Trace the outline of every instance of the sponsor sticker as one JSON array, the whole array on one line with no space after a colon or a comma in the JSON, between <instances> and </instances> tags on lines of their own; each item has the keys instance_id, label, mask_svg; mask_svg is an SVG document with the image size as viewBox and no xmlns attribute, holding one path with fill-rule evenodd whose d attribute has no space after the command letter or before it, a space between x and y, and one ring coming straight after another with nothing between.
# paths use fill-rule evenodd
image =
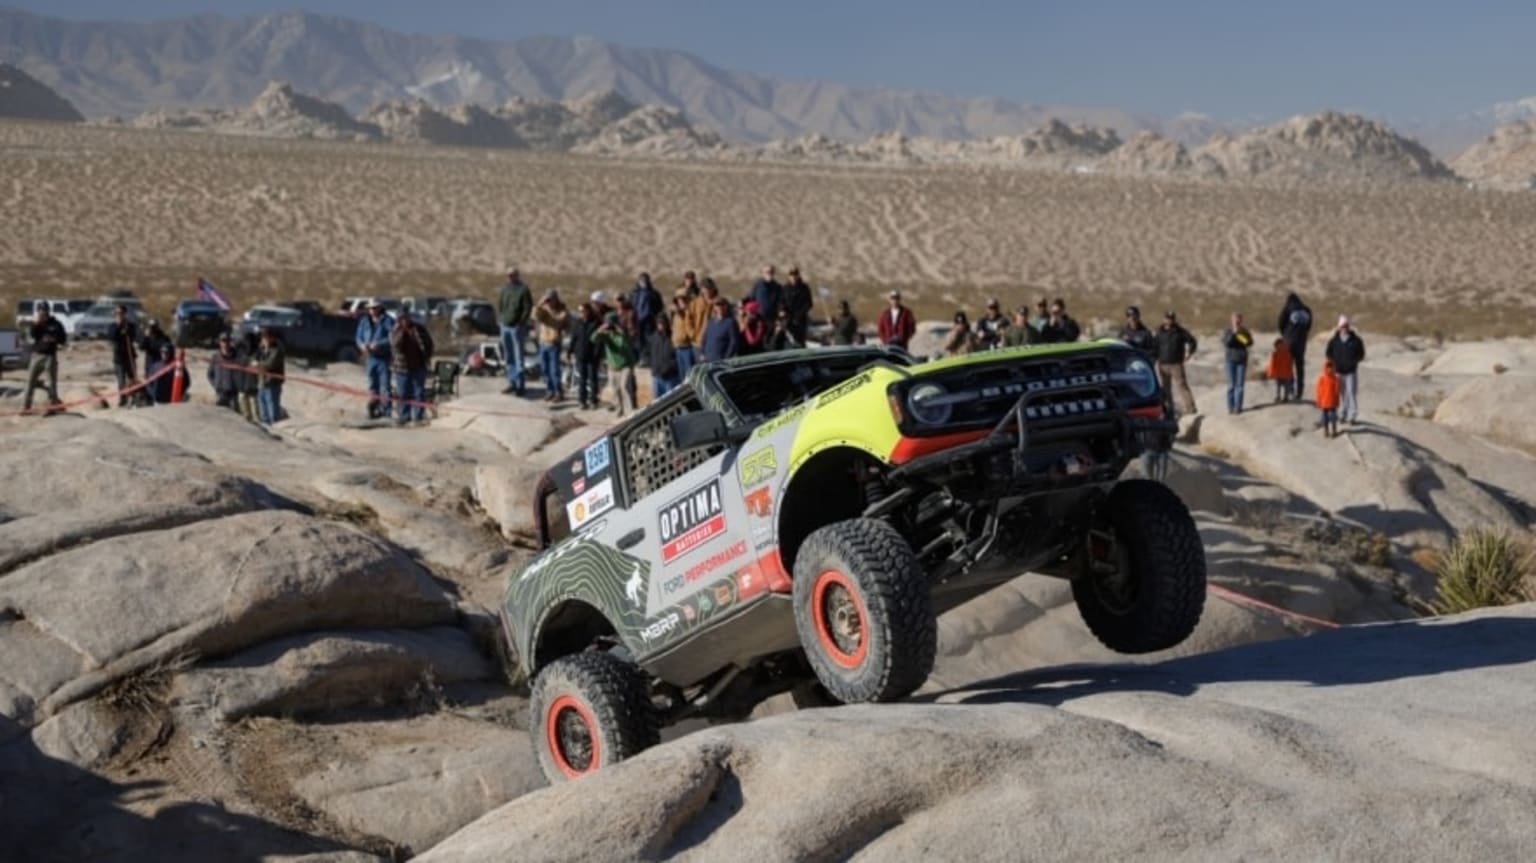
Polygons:
<instances>
[{"instance_id":1,"label":"sponsor sticker","mask_svg":"<svg viewBox=\"0 0 1536 863\"><path fill-rule=\"evenodd\" d=\"M745 506L749 515L760 518L767 518L771 516L772 510L771 487L765 485L748 493L744 499Z\"/></svg>"},{"instance_id":2,"label":"sponsor sticker","mask_svg":"<svg viewBox=\"0 0 1536 863\"><path fill-rule=\"evenodd\" d=\"M586 482L585 478L579 477L572 482L572 489L574 494L579 495L583 493L586 489Z\"/></svg>"},{"instance_id":3,"label":"sponsor sticker","mask_svg":"<svg viewBox=\"0 0 1536 863\"><path fill-rule=\"evenodd\" d=\"M767 592L768 588L767 580L761 573L758 567L753 565L739 571L737 575L737 598L743 602L759 594Z\"/></svg>"},{"instance_id":4,"label":"sponsor sticker","mask_svg":"<svg viewBox=\"0 0 1536 863\"><path fill-rule=\"evenodd\" d=\"M761 440L784 426L801 418L811 409L810 403L803 403L798 406L782 413L759 426L753 434L753 439Z\"/></svg>"},{"instance_id":5,"label":"sponsor sticker","mask_svg":"<svg viewBox=\"0 0 1536 863\"><path fill-rule=\"evenodd\" d=\"M710 555L687 570L683 576L684 583L691 583L700 579L730 562L746 555L747 551L747 545L745 541L740 541L723 550Z\"/></svg>"},{"instance_id":6,"label":"sponsor sticker","mask_svg":"<svg viewBox=\"0 0 1536 863\"><path fill-rule=\"evenodd\" d=\"M596 484L567 505L567 513L571 529L576 530L595 518L611 509L614 505L613 483L611 477Z\"/></svg>"},{"instance_id":7,"label":"sponsor sticker","mask_svg":"<svg viewBox=\"0 0 1536 863\"><path fill-rule=\"evenodd\" d=\"M643 579L641 565L637 561L633 566L632 572L625 584L625 594L631 604L639 608L643 607Z\"/></svg>"},{"instance_id":8,"label":"sponsor sticker","mask_svg":"<svg viewBox=\"0 0 1536 863\"><path fill-rule=\"evenodd\" d=\"M712 538L726 531L719 480L711 480L667 504L661 511L659 517L659 530L661 541L661 556L664 563L669 563L697 548Z\"/></svg>"},{"instance_id":9,"label":"sponsor sticker","mask_svg":"<svg viewBox=\"0 0 1536 863\"><path fill-rule=\"evenodd\" d=\"M846 381L821 395L816 402L818 408L826 405L858 389L871 381L873 376L871 372L866 371Z\"/></svg>"},{"instance_id":10,"label":"sponsor sticker","mask_svg":"<svg viewBox=\"0 0 1536 863\"><path fill-rule=\"evenodd\" d=\"M579 477L583 474L584 468L584 461L580 459L576 459L570 464L569 471L574 477Z\"/></svg>"},{"instance_id":11,"label":"sponsor sticker","mask_svg":"<svg viewBox=\"0 0 1536 863\"><path fill-rule=\"evenodd\" d=\"M736 582L734 577L717 583L710 589L716 607L725 608L734 602L736 597Z\"/></svg>"},{"instance_id":12,"label":"sponsor sticker","mask_svg":"<svg viewBox=\"0 0 1536 863\"><path fill-rule=\"evenodd\" d=\"M609 439L604 437L586 448L584 452L584 463L585 471L588 476L596 476L608 469L611 463L611 451Z\"/></svg>"},{"instance_id":13,"label":"sponsor sticker","mask_svg":"<svg viewBox=\"0 0 1536 863\"><path fill-rule=\"evenodd\" d=\"M739 477L743 486L750 486L765 482L773 477L779 471L773 446L766 446L742 458L739 467Z\"/></svg>"},{"instance_id":14,"label":"sponsor sticker","mask_svg":"<svg viewBox=\"0 0 1536 863\"><path fill-rule=\"evenodd\" d=\"M679 606L686 622L691 623L696 619L697 615L696 610L691 602L686 602Z\"/></svg>"}]
</instances>

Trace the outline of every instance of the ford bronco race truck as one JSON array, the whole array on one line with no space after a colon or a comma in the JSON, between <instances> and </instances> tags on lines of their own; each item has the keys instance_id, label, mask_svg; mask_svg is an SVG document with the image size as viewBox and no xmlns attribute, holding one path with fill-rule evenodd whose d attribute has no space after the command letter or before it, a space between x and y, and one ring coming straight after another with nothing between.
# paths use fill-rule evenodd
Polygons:
<instances>
[{"instance_id":1,"label":"ford bronco race truck","mask_svg":"<svg viewBox=\"0 0 1536 863\"><path fill-rule=\"evenodd\" d=\"M532 681L530 731L541 767L552 782L577 777L629 757L657 742L660 727L685 718L739 719L769 696L790 691L798 705L892 701L907 696L926 681L936 652L936 615L1028 571L1068 579L1082 619L1100 641L1120 653L1152 652L1179 644L1195 628L1204 607L1204 550L1188 509L1161 483L1120 477L1130 460L1173 429L1154 370L1145 355L1116 341L999 350L921 364L903 352L875 346L789 351L696 366L678 388L549 470L535 490L535 521L541 553L509 576L500 611L513 670Z\"/></svg>"}]
</instances>

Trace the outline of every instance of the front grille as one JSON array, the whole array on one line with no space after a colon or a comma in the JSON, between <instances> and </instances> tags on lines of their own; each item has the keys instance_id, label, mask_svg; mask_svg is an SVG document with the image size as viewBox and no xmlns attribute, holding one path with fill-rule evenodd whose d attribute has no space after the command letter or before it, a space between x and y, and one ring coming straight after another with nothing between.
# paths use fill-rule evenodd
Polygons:
<instances>
[{"instance_id":1,"label":"front grille","mask_svg":"<svg viewBox=\"0 0 1536 863\"><path fill-rule=\"evenodd\" d=\"M965 426L995 424L1026 394L1035 394L1026 407L1026 419L1075 416L1108 411L1111 405L1106 393L1111 391L1110 376L1112 369L1109 357L1100 354L1050 358L1035 361L1008 361L957 370L933 378L955 396L966 396L963 400L955 399L949 425Z\"/></svg>"}]
</instances>

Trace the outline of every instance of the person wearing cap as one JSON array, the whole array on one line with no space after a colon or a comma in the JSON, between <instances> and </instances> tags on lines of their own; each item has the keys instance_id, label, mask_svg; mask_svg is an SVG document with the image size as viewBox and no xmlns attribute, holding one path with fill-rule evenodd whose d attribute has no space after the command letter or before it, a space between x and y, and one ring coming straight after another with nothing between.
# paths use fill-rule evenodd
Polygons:
<instances>
[{"instance_id":1,"label":"person wearing cap","mask_svg":"<svg viewBox=\"0 0 1536 863\"><path fill-rule=\"evenodd\" d=\"M503 393L521 395L525 393L524 370L524 346L527 324L532 314L533 306L531 291L516 268L511 268L500 291L497 308L502 353L508 384Z\"/></svg>"},{"instance_id":2,"label":"person wearing cap","mask_svg":"<svg viewBox=\"0 0 1536 863\"><path fill-rule=\"evenodd\" d=\"M561 350L565 335L570 325L570 314L555 288L547 290L534 310L533 316L537 326L538 357L541 373L545 382L546 392L545 401L558 402L565 398L563 371L561 364Z\"/></svg>"},{"instance_id":3,"label":"person wearing cap","mask_svg":"<svg viewBox=\"0 0 1536 863\"><path fill-rule=\"evenodd\" d=\"M889 307L881 313L877 325L877 337L885 345L906 350L911 339L915 333L915 318L911 310L902 304L900 291L893 290L888 293Z\"/></svg>"},{"instance_id":4,"label":"person wearing cap","mask_svg":"<svg viewBox=\"0 0 1536 863\"><path fill-rule=\"evenodd\" d=\"M426 382L435 347L432 337L426 327L406 312L390 331L391 363L398 405L395 422L400 426L412 421L419 423L425 422Z\"/></svg>"},{"instance_id":5,"label":"person wearing cap","mask_svg":"<svg viewBox=\"0 0 1536 863\"><path fill-rule=\"evenodd\" d=\"M610 384L614 391L615 409L620 417L637 408L635 368L638 358L636 345L622 325L618 312L609 312L593 338L594 345L602 352L609 371Z\"/></svg>"},{"instance_id":6,"label":"person wearing cap","mask_svg":"<svg viewBox=\"0 0 1536 863\"><path fill-rule=\"evenodd\" d=\"M46 303L39 302L36 308L34 320L29 329L30 342L33 346L23 407L23 411L32 411L33 392L38 389L44 389L49 405L48 414L52 414L61 403L57 393L58 365L57 350L67 342L67 334L61 322L52 316Z\"/></svg>"},{"instance_id":7,"label":"person wearing cap","mask_svg":"<svg viewBox=\"0 0 1536 863\"><path fill-rule=\"evenodd\" d=\"M239 402L240 380L241 375L240 362L231 336L227 331L218 336L217 347L208 360L207 379L215 395L217 406L228 408L236 412L240 410Z\"/></svg>"},{"instance_id":8,"label":"person wearing cap","mask_svg":"<svg viewBox=\"0 0 1536 863\"><path fill-rule=\"evenodd\" d=\"M1243 407L1245 383L1250 349L1253 344L1252 334L1244 325L1243 314L1234 312L1231 316L1230 325L1222 334L1221 340L1225 350L1224 361L1227 379L1227 409L1229 414L1241 414Z\"/></svg>"},{"instance_id":9,"label":"person wearing cap","mask_svg":"<svg viewBox=\"0 0 1536 863\"><path fill-rule=\"evenodd\" d=\"M1185 364L1197 349L1197 342L1194 336L1178 323L1177 316L1172 309L1165 313L1164 321L1157 333L1157 369L1163 390L1177 394L1180 410L1188 416L1197 412L1195 402L1187 380Z\"/></svg>"},{"instance_id":10,"label":"person wearing cap","mask_svg":"<svg viewBox=\"0 0 1536 863\"><path fill-rule=\"evenodd\" d=\"M975 328L977 347L982 350L996 349L1004 345L1009 324L1008 318L1001 312L999 299L993 297L987 302L985 315L977 321Z\"/></svg>"},{"instance_id":11,"label":"person wearing cap","mask_svg":"<svg viewBox=\"0 0 1536 863\"><path fill-rule=\"evenodd\" d=\"M674 293L669 324L670 338L679 380L685 379L689 371L696 362L695 344L701 340L703 326L707 325L707 318L700 320L694 317L694 303L703 303L702 297L692 295L685 284L678 287Z\"/></svg>"},{"instance_id":12,"label":"person wearing cap","mask_svg":"<svg viewBox=\"0 0 1536 863\"><path fill-rule=\"evenodd\" d=\"M811 287L802 279L799 267L792 267L788 272L788 280L783 289L784 303L782 316L786 323L786 330L791 340L799 346L805 345L809 326L809 322L814 303Z\"/></svg>"},{"instance_id":13,"label":"person wearing cap","mask_svg":"<svg viewBox=\"0 0 1536 863\"><path fill-rule=\"evenodd\" d=\"M1030 310L1028 306L1020 306L1015 310L1013 326L1009 327L1004 334L1003 346L1011 348L1025 346L1039 343L1039 334L1030 321Z\"/></svg>"},{"instance_id":14,"label":"person wearing cap","mask_svg":"<svg viewBox=\"0 0 1536 863\"><path fill-rule=\"evenodd\" d=\"M391 332L395 325L394 321L384 310L382 301L375 296L367 302L365 314L357 324L355 338L359 351L365 359L365 369L370 397L368 408L368 417L374 419L389 416L390 410Z\"/></svg>"},{"instance_id":15,"label":"person wearing cap","mask_svg":"<svg viewBox=\"0 0 1536 863\"><path fill-rule=\"evenodd\" d=\"M1340 315L1335 333L1326 346L1326 359L1332 363L1339 382L1339 418L1349 425L1355 425L1358 419L1358 369L1365 357L1365 345L1354 328L1348 315Z\"/></svg>"},{"instance_id":16,"label":"person wearing cap","mask_svg":"<svg viewBox=\"0 0 1536 863\"><path fill-rule=\"evenodd\" d=\"M1157 347L1157 339L1155 335L1142 321L1139 307L1133 305L1126 308L1125 313L1126 322L1118 336L1119 340L1128 345L1141 351L1150 358L1155 358Z\"/></svg>"}]
</instances>

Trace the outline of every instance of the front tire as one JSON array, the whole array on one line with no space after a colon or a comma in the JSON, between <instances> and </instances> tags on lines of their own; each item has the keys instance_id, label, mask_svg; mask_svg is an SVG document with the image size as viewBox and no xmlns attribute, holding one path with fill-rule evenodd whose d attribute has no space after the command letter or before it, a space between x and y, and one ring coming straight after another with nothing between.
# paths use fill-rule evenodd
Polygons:
<instances>
[{"instance_id":1,"label":"front tire","mask_svg":"<svg viewBox=\"0 0 1536 863\"><path fill-rule=\"evenodd\" d=\"M1117 550L1114 572L1098 572L1087 562L1072 583L1074 600L1085 623L1102 644L1120 654L1146 653L1175 647L1193 632L1202 614L1206 588L1206 563L1201 538L1186 505L1166 485L1148 480L1129 480L1119 483L1109 494L1102 515L1113 533Z\"/></svg>"},{"instance_id":2,"label":"front tire","mask_svg":"<svg viewBox=\"0 0 1536 863\"><path fill-rule=\"evenodd\" d=\"M794 567L793 599L796 627L807 658L821 685L834 700L843 704L892 701L908 695L924 683L934 664L938 632L928 584L914 553L896 529L884 522L868 519L853 519L828 525L812 533L801 546Z\"/></svg>"},{"instance_id":3,"label":"front tire","mask_svg":"<svg viewBox=\"0 0 1536 863\"><path fill-rule=\"evenodd\" d=\"M650 700L646 678L637 666L605 652L583 652L554 660L534 677L530 702L530 735L539 765L551 784L578 778L631 757L658 743L659 733L656 712Z\"/></svg>"}]
</instances>

